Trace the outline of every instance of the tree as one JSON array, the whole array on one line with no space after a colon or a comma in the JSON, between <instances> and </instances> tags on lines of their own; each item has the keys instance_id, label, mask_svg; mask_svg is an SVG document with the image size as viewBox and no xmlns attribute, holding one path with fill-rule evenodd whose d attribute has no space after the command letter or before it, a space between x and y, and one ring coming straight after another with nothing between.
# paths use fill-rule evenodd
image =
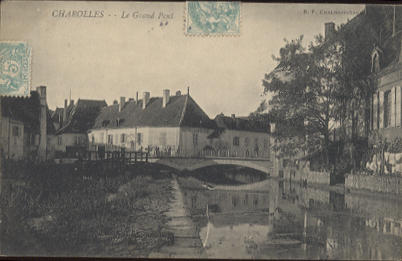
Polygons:
<instances>
[{"instance_id":1,"label":"tree","mask_svg":"<svg viewBox=\"0 0 402 261\"><path fill-rule=\"evenodd\" d=\"M320 34L316 39L315 44L311 43L307 51L302 44L303 36L290 42L285 39L285 46L280 49L280 57L274 58L278 63L276 69L264 77L263 82L264 92L273 94L268 106L261 105L255 114L261 115L263 109L269 107L270 111L267 117L277 123L277 131L273 134L276 138L275 150L280 151L279 156L294 156L299 150L311 152L321 149L328 160L330 145L330 134L336 123L350 121L352 126L352 144L357 138L358 115L369 115L369 99L374 90L374 84L367 76L370 72L367 59L359 59L360 56L367 57L367 48L361 49L362 45L356 45L363 39L356 37L349 37L346 41L342 38L327 43ZM372 44L366 40L366 44Z\"/></svg>"},{"instance_id":2,"label":"tree","mask_svg":"<svg viewBox=\"0 0 402 261\"><path fill-rule=\"evenodd\" d=\"M299 38L290 42L285 39L286 45L280 49L280 57L275 59L279 63L277 67L273 72L266 74L263 81L264 91L272 93L272 98L269 103L272 106L270 114L276 116L277 121L281 121L282 125L286 126L285 122L292 123L298 123L298 130L302 126L302 132L295 132L293 128L288 128L276 133L278 147L276 149L286 153L288 156L292 156L300 149L312 150L323 149L326 153L330 140L330 131L333 127L333 123L341 118L340 110L342 101L339 97L343 95L343 90L340 83L337 78L339 70L341 66L341 51L336 46L333 48L323 48L324 41L322 36L316 37L316 45L311 44L308 51L302 45L303 35ZM304 124L300 124L302 120Z\"/></svg>"}]
</instances>

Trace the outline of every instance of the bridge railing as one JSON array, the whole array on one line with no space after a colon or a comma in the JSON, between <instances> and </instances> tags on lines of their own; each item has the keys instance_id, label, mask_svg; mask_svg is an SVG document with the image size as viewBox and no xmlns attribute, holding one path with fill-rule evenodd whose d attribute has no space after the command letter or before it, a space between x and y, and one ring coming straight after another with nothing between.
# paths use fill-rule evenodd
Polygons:
<instances>
[{"instance_id":1,"label":"bridge railing","mask_svg":"<svg viewBox=\"0 0 402 261\"><path fill-rule=\"evenodd\" d=\"M84 158L92 160L98 160L102 159L105 160L123 158L124 161L131 162L144 161L144 159L153 158L165 158L169 157L182 158L206 158L210 157L217 158L231 158L254 159L269 159L270 155L269 151L260 150L262 151L247 150L243 151L237 150L228 150L224 149L216 150L190 150L186 149L182 150L178 150L151 148L142 148L136 151L136 150L128 148L124 148L116 146L95 146L87 148L85 152L86 154Z\"/></svg>"},{"instance_id":2,"label":"bridge railing","mask_svg":"<svg viewBox=\"0 0 402 261\"><path fill-rule=\"evenodd\" d=\"M103 165L107 168L121 167L122 166L136 164L142 162L148 162L149 153L144 151L127 151L123 150L119 151L116 150L112 151L94 150L96 151L87 151L77 160L80 162L86 167L89 168L95 164L99 165L99 164Z\"/></svg>"},{"instance_id":3,"label":"bridge railing","mask_svg":"<svg viewBox=\"0 0 402 261\"><path fill-rule=\"evenodd\" d=\"M194 151L158 151L152 150L149 154L149 158L164 158L168 157L185 158L195 157L202 158L214 157L215 158L239 158L262 159L269 159L269 153L265 152L243 152L241 153L236 151L224 150L218 150L212 151L214 150Z\"/></svg>"}]
</instances>

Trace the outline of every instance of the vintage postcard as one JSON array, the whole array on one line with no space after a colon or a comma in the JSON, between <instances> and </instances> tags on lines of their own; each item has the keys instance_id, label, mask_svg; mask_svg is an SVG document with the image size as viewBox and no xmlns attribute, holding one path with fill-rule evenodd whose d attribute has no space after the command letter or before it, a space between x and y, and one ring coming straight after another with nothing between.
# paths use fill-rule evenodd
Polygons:
<instances>
[{"instance_id":1,"label":"vintage postcard","mask_svg":"<svg viewBox=\"0 0 402 261\"><path fill-rule=\"evenodd\" d=\"M398 260L402 257L402 102L402 5L366 4L296 4L198 1L176 2L2 1L1 5L0 42L1 161L0 184L0 258L20 257L165 258L261 259Z\"/></svg>"}]
</instances>

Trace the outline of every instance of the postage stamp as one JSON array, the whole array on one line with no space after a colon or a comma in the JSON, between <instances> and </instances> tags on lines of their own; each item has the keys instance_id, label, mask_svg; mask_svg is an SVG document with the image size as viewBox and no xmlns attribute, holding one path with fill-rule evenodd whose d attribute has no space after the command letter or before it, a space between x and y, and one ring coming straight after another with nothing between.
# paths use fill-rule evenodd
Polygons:
<instances>
[{"instance_id":1,"label":"postage stamp","mask_svg":"<svg viewBox=\"0 0 402 261\"><path fill-rule=\"evenodd\" d=\"M186 2L185 29L185 33L189 35L240 35L241 15L241 7L240 2L213 2L192 1Z\"/></svg>"},{"instance_id":2,"label":"postage stamp","mask_svg":"<svg viewBox=\"0 0 402 261\"><path fill-rule=\"evenodd\" d=\"M30 92L30 71L31 66L30 62L31 54L31 47L25 42L0 42L0 95L9 96L29 96Z\"/></svg>"}]
</instances>

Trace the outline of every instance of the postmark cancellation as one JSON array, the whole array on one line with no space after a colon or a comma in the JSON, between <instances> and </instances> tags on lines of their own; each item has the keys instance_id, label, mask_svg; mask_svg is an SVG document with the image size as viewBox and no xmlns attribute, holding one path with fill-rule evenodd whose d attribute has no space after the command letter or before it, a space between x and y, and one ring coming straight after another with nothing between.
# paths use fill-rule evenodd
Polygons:
<instances>
[{"instance_id":1,"label":"postmark cancellation","mask_svg":"<svg viewBox=\"0 0 402 261\"><path fill-rule=\"evenodd\" d=\"M190 1L186 2L185 13L185 33L188 35L207 35L211 36L224 35L240 35L241 17L241 6L240 2L212 2Z\"/></svg>"},{"instance_id":2,"label":"postmark cancellation","mask_svg":"<svg viewBox=\"0 0 402 261\"><path fill-rule=\"evenodd\" d=\"M11 42L5 41L0 43L0 95L5 96L29 96L30 92L31 66L31 47L25 42Z\"/></svg>"}]
</instances>

